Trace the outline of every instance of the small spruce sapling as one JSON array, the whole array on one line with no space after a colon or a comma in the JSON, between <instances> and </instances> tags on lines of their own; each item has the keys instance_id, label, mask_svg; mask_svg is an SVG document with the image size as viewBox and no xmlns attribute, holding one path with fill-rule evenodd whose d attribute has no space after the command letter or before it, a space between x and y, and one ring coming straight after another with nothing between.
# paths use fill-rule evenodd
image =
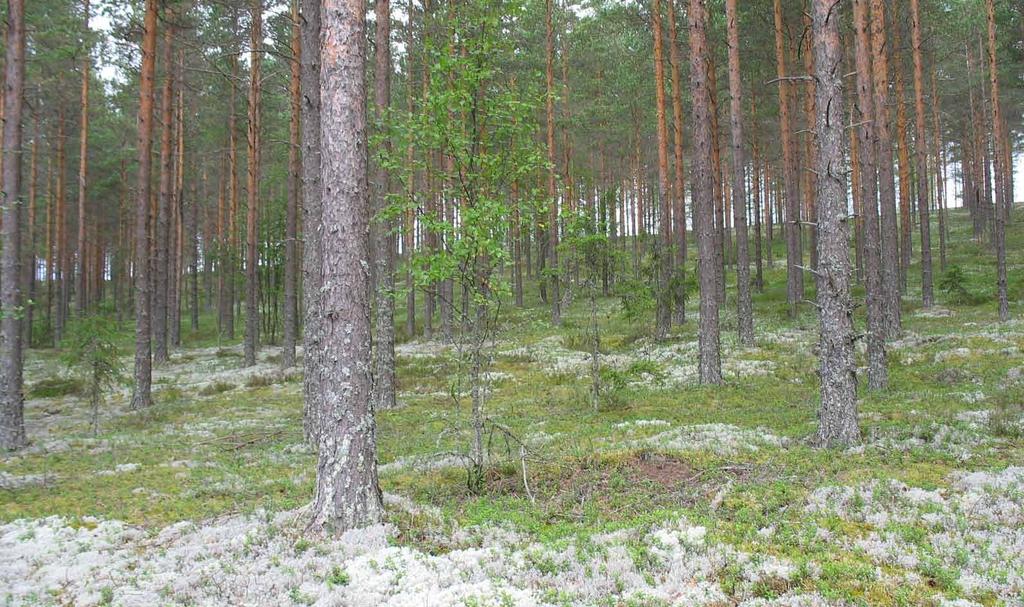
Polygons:
<instances>
[{"instance_id":1,"label":"small spruce sapling","mask_svg":"<svg viewBox=\"0 0 1024 607\"><path fill-rule=\"evenodd\" d=\"M114 388L123 378L123 366L114 342L114 329L116 324L101 316L84 316L72 324L62 343L63 349L62 360L70 373L78 376L85 385L91 411L91 425L94 436L98 433L99 410L103 397L103 392Z\"/></svg>"}]
</instances>

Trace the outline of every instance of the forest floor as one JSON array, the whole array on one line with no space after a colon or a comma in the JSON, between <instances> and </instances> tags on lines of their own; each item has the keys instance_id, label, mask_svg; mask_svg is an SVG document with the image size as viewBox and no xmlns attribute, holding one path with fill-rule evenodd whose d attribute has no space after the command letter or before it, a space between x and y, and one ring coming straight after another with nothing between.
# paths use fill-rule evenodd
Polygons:
<instances>
[{"instance_id":1,"label":"forest floor","mask_svg":"<svg viewBox=\"0 0 1024 607\"><path fill-rule=\"evenodd\" d=\"M1018 221L1009 230L1012 321L999 324L994 303L994 262L985 246L970 242L966 218L957 215L949 260L963 269L967 294L955 303L942 291L933 310L919 309L916 264L903 309L905 335L889 347L891 389L860 394L863 444L846 450L817 450L808 443L817 426L816 317L810 305L796 320L785 317L784 267L765 273L770 288L755 297L756 348L737 346L731 290L723 316L724 387L704 388L695 383L696 314L665 343L652 341L650 324L626 320L617 297L599 300L604 392L597 412L590 401L588 307L579 294L557 330L538 303L508 313L493 343L486 414L497 430L487 434L490 458L482 489L470 491L464 465L470 412L457 350L442 343L415 341L398 344L399 406L377 414L382 482L388 512L386 524L336 537L319 537L304 530L315 473L315 455L303 444L301 374L280 369L278 350L265 347L255 368L241 369L241 348L194 337L155 373L155 407L139 414L126 410L129 385L107 400L94 437L88 409L54 351L32 350L27 359L29 449L0 460L0 605L115 605L518 606L547 605L644 606L677 605L1024 605L1024 323L1020 304L1024 279L1024 229Z\"/></svg>"}]
</instances>

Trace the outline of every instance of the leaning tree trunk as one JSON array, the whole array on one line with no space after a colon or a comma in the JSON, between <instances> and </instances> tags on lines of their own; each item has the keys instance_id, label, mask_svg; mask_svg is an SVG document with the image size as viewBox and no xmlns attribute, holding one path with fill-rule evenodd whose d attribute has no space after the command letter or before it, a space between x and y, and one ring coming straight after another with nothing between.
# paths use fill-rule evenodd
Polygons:
<instances>
[{"instance_id":1,"label":"leaning tree trunk","mask_svg":"<svg viewBox=\"0 0 1024 607\"><path fill-rule=\"evenodd\" d=\"M394 297L395 281L395 257L391 222L383 219L388 203L387 196L390 190L389 174L381 158L375 163L374 182L374 198L378 214L374 245L376 274L376 343L374 365L373 407L378 410L394 408L396 403L395 356L395 301ZM392 65L390 47L390 0L375 0L376 29L375 36L375 103L378 126L383 130L391 94L390 85ZM387 152L392 148L389 140L383 143Z\"/></svg>"},{"instance_id":2,"label":"leaning tree trunk","mask_svg":"<svg viewBox=\"0 0 1024 607\"><path fill-rule=\"evenodd\" d=\"M792 121L790 109L789 92L790 87L786 72L782 6L780 0L774 0L775 48L779 94L780 131L783 154L783 177L785 189L785 224L784 228L787 246L787 298L790 316L796 316L798 303L803 299L804 293L802 263L799 185L797 162L792 137Z\"/></svg>"},{"instance_id":3,"label":"leaning tree trunk","mask_svg":"<svg viewBox=\"0 0 1024 607\"><path fill-rule=\"evenodd\" d=\"M730 107L730 120L732 144L731 153L733 168L733 207L737 248L737 314L740 343L748 348L754 345L753 317L750 287L750 277L746 206L745 156L744 151L742 107L742 90L739 53L739 33L738 29L736 0L726 0L728 40Z\"/></svg>"},{"instance_id":4,"label":"leaning tree trunk","mask_svg":"<svg viewBox=\"0 0 1024 607\"><path fill-rule=\"evenodd\" d=\"M922 305L927 309L934 304L930 231L930 222L927 141L927 127L924 104L924 83L922 51L921 53L922 40L919 5L919 0L910 0L911 11L914 76L916 135L915 150L917 185L917 200L919 219L921 259Z\"/></svg>"},{"instance_id":5,"label":"leaning tree trunk","mask_svg":"<svg viewBox=\"0 0 1024 607\"><path fill-rule=\"evenodd\" d=\"M717 273L715 268L716 244L713 215L714 211L712 166L710 161L712 152L711 134L710 95L707 68L707 12L705 0L690 0L688 16L690 44L691 95L693 100L694 147L693 172L693 184L694 218L698 241L700 301L699 352L699 376L702 384L722 384L719 324L719 307L717 293Z\"/></svg>"},{"instance_id":6,"label":"leaning tree trunk","mask_svg":"<svg viewBox=\"0 0 1024 607\"><path fill-rule=\"evenodd\" d=\"M836 0L814 0L812 4L817 93L816 98L818 153L817 169L819 274L817 297L820 317L820 358L821 400L816 441L821 446L841 446L859 441L854 353L853 304L850 294L851 272L848 225L850 218L847 210L844 147L846 116L843 106L842 55L839 33L839 18L831 12Z\"/></svg>"},{"instance_id":7,"label":"leaning tree trunk","mask_svg":"<svg viewBox=\"0 0 1024 607\"><path fill-rule=\"evenodd\" d=\"M999 313L1000 321L1005 322L1009 320L1005 231L1005 222L1006 214L1003 207L1011 204L1012 192L1007 192L1005 174L1009 168L1005 166L1004 155L997 150L995 156L996 209L994 215L994 234L997 262L997 286L999 302ZM994 0L986 0L987 24L987 47L989 67L989 78L991 90L992 132L997 145L1001 138L1000 134L1003 127L999 89L996 43L996 27L994 9Z\"/></svg>"},{"instance_id":8,"label":"leaning tree trunk","mask_svg":"<svg viewBox=\"0 0 1024 607\"><path fill-rule=\"evenodd\" d=\"M136 317L134 375L134 390L131 403L131 409L141 409L151 405L151 389L152 371L150 301L151 297L149 268L150 262L150 196L151 150L157 23L157 0L146 0L142 49L142 62L140 76L140 101L138 119L138 165L135 240L136 259L135 264L135 311Z\"/></svg>"},{"instance_id":9,"label":"leaning tree trunk","mask_svg":"<svg viewBox=\"0 0 1024 607\"><path fill-rule=\"evenodd\" d=\"M881 236L879 227L876 158L877 143L875 137L877 132L872 125L874 110L873 82L871 76L871 35L868 17L868 0L854 0L853 7L855 38L857 101L856 129L858 158L860 166L860 189L854 194L859 196L864 228L864 243L863 247L866 289L867 325L868 383L870 388L881 389L889 385L885 350L885 310L881 263Z\"/></svg>"},{"instance_id":10,"label":"leaning tree trunk","mask_svg":"<svg viewBox=\"0 0 1024 607\"><path fill-rule=\"evenodd\" d=\"M322 235L322 321L324 337L314 365L321 378L321 418L332 422L323 426L320 438L315 501L312 506L312 526L339 532L380 522L383 515L382 495L378 483L374 416L370 405L371 375L370 279L368 270L370 254L369 219L371 211L367 183L366 110L364 30L365 16L363 0L323 0L321 50L321 172L324 197L322 208L323 224L331 228Z\"/></svg>"},{"instance_id":11,"label":"leaning tree trunk","mask_svg":"<svg viewBox=\"0 0 1024 607\"><path fill-rule=\"evenodd\" d=\"M304 405L304 434L307 442L314 446L319 445L321 401L321 364L319 360L323 338L320 301L322 284L321 239L323 229L322 214L321 158L320 145L320 35L321 31L320 0L300 0L301 46L300 80L302 104L301 120L302 166L303 258L302 262L303 284Z\"/></svg>"},{"instance_id":12,"label":"leaning tree trunk","mask_svg":"<svg viewBox=\"0 0 1024 607\"><path fill-rule=\"evenodd\" d=\"M249 106L249 116L247 134L248 158L247 183L246 248L246 280L244 354L244 366L255 366L259 337L259 317L257 256L257 227L261 162L261 71L263 38L262 33L262 0L253 0L252 7Z\"/></svg>"},{"instance_id":13,"label":"leaning tree trunk","mask_svg":"<svg viewBox=\"0 0 1024 607\"><path fill-rule=\"evenodd\" d=\"M2 154L2 234L2 256L0 260L0 385L0 450L14 450L25 446L26 440L23 411L23 367L21 318L19 312L22 306L21 253L21 216L22 115L24 87L25 53L24 0L9 0L8 5L5 59L5 73Z\"/></svg>"}]
</instances>

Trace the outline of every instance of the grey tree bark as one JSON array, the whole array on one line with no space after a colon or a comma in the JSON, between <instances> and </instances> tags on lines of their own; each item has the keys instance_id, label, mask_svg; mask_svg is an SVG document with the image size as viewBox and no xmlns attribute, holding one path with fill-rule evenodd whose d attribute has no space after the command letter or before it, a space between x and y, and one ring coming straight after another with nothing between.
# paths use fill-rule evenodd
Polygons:
<instances>
[{"instance_id":1,"label":"grey tree bark","mask_svg":"<svg viewBox=\"0 0 1024 607\"><path fill-rule=\"evenodd\" d=\"M392 232L392 223L378 218L375 231L376 301L376 343L374 363L374 382L372 403L376 410L389 409L395 407L395 328L394 324L395 308L394 292L395 288L395 255ZM390 84L392 67L390 47L390 0L375 0L376 29L375 36L375 103L378 124L382 125L390 103L391 90ZM378 215L386 210L390 188L389 174L382 162L376 162L374 174L374 198ZM390 140L383 144L390 151Z\"/></svg>"},{"instance_id":2,"label":"grey tree bark","mask_svg":"<svg viewBox=\"0 0 1024 607\"><path fill-rule=\"evenodd\" d=\"M320 97L321 101L321 171L323 202L321 317L323 336L313 370L320 376L322 429L320 435L315 498L312 507L312 526L339 532L380 522L384 512L377 474L375 425L370 399L371 386L370 257L369 219L371 212L367 180L365 53L365 5L363 0L322 0Z\"/></svg>"},{"instance_id":3,"label":"grey tree bark","mask_svg":"<svg viewBox=\"0 0 1024 607\"><path fill-rule=\"evenodd\" d=\"M712 149L711 135L710 95L708 78L707 13L705 0L690 0L688 19L690 46L691 95L693 100L693 128L694 151L692 183L693 214L698 241L700 301L699 348L699 375L701 383L715 385L722 383L716 261L717 257L714 221L713 178L711 163Z\"/></svg>"},{"instance_id":4,"label":"grey tree bark","mask_svg":"<svg viewBox=\"0 0 1024 607\"><path fill-rule=\"evenodd\" d=\"M858 159L860 163L860 191L854 194L861 197L860 209L863 215L864 237L863 249L866 293L868 376L868 386L873 389L882 389L888 386L888 375L885 351L885 312L881 270L881 243L878 212L877 175L875 160L877 145L873 123L874 112L873 97L873 84L871 76L871 47L868 14L868 0L854 0L853 7L855 38L855 56L857 72L856 135L858 139Z\"/></svg>"},{"instance_id":5,"label":"grey tree bark","mask_svg":"<svg viewBox=\"0 0 1024 607\"><path fill-rule=\"evenodd\" d=\"M816 128L819 150L817 164L819 290L817 296L820 318L820 388L821 398L817 444L828 447L846 445L859 441L860 435L857 417L853 319L853 303L850 295L851 271L846 190L844 143L846 123L843 95L842 50L839 33L839 0L812 0L816 81Z\"/></svg>"},{"instance_id":6,"label":"grey tree bark","mask_svg":"<svg viewBox=\"0 0 1024 607\"><path fill-rule=\"evenodd\" d=\"M26 445L23 409L22 313L23 309L21 270L21 208L24 202L21 198L22 122L25 59L24 0L9 0L8 5L5 59L4 104L2 158L2 255L0 259L0 450L16 450Z\"/></svg>"},{"instance_id":7,"label":"grey tree bark","mask_svg":"<svg viewBox=\"0 0 1024 607\"><path fill-rule=\"evenodd\" d=\"M736 236L737 264L737 313L739 337L742 345L749 347L754 345L753 314L750 287L750 266L746 206L747 197L745 171L746 166L743 133L742 87L740 74L739 41L736 0L726 0L729 73L731 142L731 154L733 173L733 212Z\"/></svg>"},{"instance_id":8,"label":"grey tree bark","mask_svg":"<svg viewBox=\"0 0 1024 607\"><path fill-rule=\"evenodd\" d=\"M322 227L322 202L320 132L320 51L321 15L320 0L300 0L301 57L300 76L302 111L301 115L302 169L303 255L303 304L304 312L303 333L304 355L304 434L308 443L317 447L319 438L321 402L319 357L322 340L322 321L320 303L322 280L321 244Z\"/></svg>"}]
</instances>

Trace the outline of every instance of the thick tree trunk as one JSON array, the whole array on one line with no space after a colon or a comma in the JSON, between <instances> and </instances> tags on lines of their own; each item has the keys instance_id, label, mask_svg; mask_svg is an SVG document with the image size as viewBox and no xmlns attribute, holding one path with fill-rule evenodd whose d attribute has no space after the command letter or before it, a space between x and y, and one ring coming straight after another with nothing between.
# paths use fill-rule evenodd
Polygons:
<instances>
[{"instance_id":1,"label":"thick tree trunk","mask_svg":"<svg viewBox=\"0 0 1024 607\"><path fill-rule=\"evenodd\" d=\"M321 293L323 283L321 238L323 234L320 130L321 112L320 89L320 68L321 0L300 0L300 35L301 49L300 80L302 100L301 123L302 162L303 264L303 306L304 314L303 329L304 361L304 434L308 443L318 447L323 406L321 364L323 337Z\"/></svg>"},{"instance_id":2,"label":"thick tree trunk","mask_svg":"<svg viewBox=\"0 0 1024 607\"><path fill-rule=\"evenodd\" d=\"M672 295L671 290L672 258L670 248L672 231L670 186L668 172L668 138L666 116L665 81L661 5L660 0L652 0L653 43L656 104L658 163L658 200L660 204L659 236L658 245L658 287L656 313L656 337L661 340L667 337L672 325Z\"/></svg>"},{"instance_id":3,"label":"thick tree trunk","mask_svg":"<svg viewBox=\"0 0 1024 607\"><path fill-rule=\"evenodd\" d=\"M699 376L702 384L715 385L722 384L719 324L719 308L716 283L713 184L711 157L711 122L710 107L711 103L707 70L708 52L706 31L707 23L707 12L705 0L690 0L688 18L690 45L691 94L693 100L694 148L693 171L693 184L694 218L698 241L700 301L699 351Z\"/></svg>"},{"instance_id":4,"label":"thick tree trunk","mask_svg":"<svg viewBox=\"0 0 1024 607\"><path fill-rule=\"evenodd\" d=\"M244 366L255 366L257 350L259 346L259 324L257 231L261 162L261 105L262 75L261 71L263 38L262 31L262 0L252 0L252 8L250 68L249 110L247 136L248 159L247 182L246 247L246 287L245 310L246 314L244 344Z\"/></svg>"},{"instance_id":5,"label":"thick tree trunk","mask_svg":"<svg viewBox=\"0 0 1024 607\"><path fill-rule=\"evenodd\" d=\"M371 349L369 259L369 219L371 212L367 182L365 59L364 39L365 11L363 0L323 0L321 47L321 125L323 205L322 209L323 225L331 227L322 236L322 297L324 338L313 371L320 376L322 419L331 420L320 435L315 499L312 508L312 526L339 532L380 522L383 516L382 495L378 484L374 417L370 401L371 383Z\"/></svg>"},{"instance_id":6,"label":"thick tree trunk","mask_svg":"<svg viewBox=\"0 0 1024 607\"><path fill-rule=\"evenodd\" d=\"M878 173L881 225L882 295L885 314L883 327L886 338L891 338L900 334L900 296L898 267L899 253L895 186L894 182L892 140L890 129L889 98L889 75L886 44L885 0L870 0L871 12L871 48L874 99L873 99L876 152L876 165Z\"/></svg>"},{"instance_id":7,"label":"thick tree trunk","mask_svg":"<svg viewBox=\"0 0 1024 607\"><path fill-rule=\"evenodd\" d=\"M742 97L739 50L739 34L736 0L726 0L730 97L731 155L733 170L733 208L737 249L737 316L740 343L748 348L754 345L753 317L750 287L750 262L749 258L746 207L746 181L745 170L746 166L743 134Z\"/></svg>"},{"instance_id":8,"label":"thick tree trunk","mask_svg":"<svg viewBox=\"0 0 1024 607\"><path fill-rule=\"evenodd\" d=\"M853 304L850 294L851 271L846 193L844 142L846 123L843 95L842 49L839 34L839 17L832 12L836 0L812 0L817 92L817 140L819 149L817 167L819 272L821 276L817 295L820 318L820 360L821 398L817 444L828 447L848 445L859 441L854 353Z\"/></svg>"},{"instance_id":9,"label":"thick tree trunk","mask_svg":"<svg viewBox=\"0 0 1024 607\"><path fill-rule=\"evenodd\" d=\"M853 7L855 39L857 102L855 106L858 112L855 118L860 180L860 189L854 193L860 197L860 207L863 215L867 321L868 386L873 389L883 389L889 384L885 350L885 294L882 278L881 235L879 225L876 157L877 145L877 130L873 125L875 113L873 83L871 71L871 34L868 15L868 0L854 0Z\"/></svg>"},{"instance_id":10,"label":"thick tree trunk","mask_svg":"<svg viewBox=\"0 0 1024 607\"><path fill-rule=\"evenodd\" d=\"M387 209L390 186L390 176L382 161L377 161L375 165L373 200L376 204L378 216L375 233L376 297L376 341L374 367L373 405L376 410L392 409L396 404L394 300L395 280L395 257L391 222L380 218ZM390 42L390 30L391 10L389 0L375 0L376 29L375 36L375 105L378 124L383 130L383 122L390 105L392 68ZM392 146L389 140L382 144L388 152Z\"/></svg>"},{"instance_id":11,"label":"thick tree trunk","mask_svg":"<svg viewBox=\"0 0 1024 607\"><path fill-rule=\"evenodd\" d=\"M136 317L134 375L134 390L131 403L131 409L142 409L152 404L151 389L152 372L150 303L150 197L151 149L157 30L157 0L146 0L143 38L137 150L139 155L135 235L135 313Z\"/></svg>"},{"instance_id":12,"label":"thick tree trunk","mask_svg":"<svg viewBox=\"0 0 1024 607\"><path fill-rule=\"evenodd\" d=\"M290 79L289 83L290 105L288 172L288 194L286 214L284 293L282 360L282 367L286 369L295 366L296 346L298 326L298 303L297 299L298 279L298 213L301 184L300 136L301 106L300 70L301 54L299 8L299 0L291 0L292 27L291 32L291 51L293 56L290 65Z\"/></svg>"},{"instance_id":13,"label":"thick tree trunk","mask_svg":"<svg viewBox=\"0 0 1024 607\"><path fill-rule=\"evenodd\" d=\"M27 442L24 424L23 382L22 323L20 313L23 303L21 272L21 217L23 202L20 191L22 160L22 114L24 90L25 51L24 0L8 0L8 5L3 94L4 104L2 154L2 233L2 256L0 260L0 449L7 451L23 448Z\"/></svg>"},{"instance_id":14,"label":"thick tree trunk","mask_svg":"<svg viewBox=\"0 0 1024 607\"><path fill-rule=\"evenodd\" d=\"M922 305L926 308L931 307L934 303L930 233L930 213L927 142L927 126L924 103L924 82L922 50L922 37L920 19L919 0L910 0L911 11L914 76L916 136L915 149L917 185L917 201L919 220L921 255L921 271ZM936 103L933 96L932 103Z\"/></svg>"},{"instance_id":15,"label":"thick tree trunk","mask_svg":"<svg viewBox=\"0 0 1024 607\"><path fill-rule=\"evenodd\" d=\"M799 302L803 301L804 291L802 268L802 254L798 168L792 136L792 123L789 96L790 84L787 80L785 56L784 26L781 0L774 0L775 49L779 92L780 135L783 152L783 179L785 187L785 232L787 248L787 298L790 316L796 315Z\"/></svg>"}]
</instances>

